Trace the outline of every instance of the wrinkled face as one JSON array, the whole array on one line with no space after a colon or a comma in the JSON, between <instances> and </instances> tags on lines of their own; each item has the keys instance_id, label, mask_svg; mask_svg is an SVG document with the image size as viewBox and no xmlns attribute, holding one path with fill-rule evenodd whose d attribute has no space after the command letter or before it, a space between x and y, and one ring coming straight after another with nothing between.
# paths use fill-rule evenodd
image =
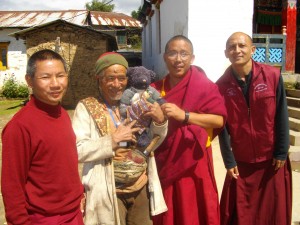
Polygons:
<instances>
[{"instance_id":1,"label":"wrinkled face","mask_svg":"<svg viewBox=\"0 0 300 225\"><path fill-rule=\"evenodd\" d=\"M110 104L112 104L116 101L120 100L125 89L127 85L127 78L126 73L127 71L125 67L121 65L115 64L104 69L102 76L99 77L99 88L103 98Z\"/></svg>"},{"instance_id":2,"label":"wrinkled face","mask_svg":"<svg viewBox=\"0 0 300 225\"><path fill-rule=\"evenodd\" d=\"M246 35L242 33L234 33L228 40L226 45L225 56L229 59L233 66L242 66L250 62L251 62L251 58L255 51L255 46L253 46L251 39Z\"/></svg>"},{"instance_id":3,"label":"wrinkled face","mask_svg":"<svg viewBox=\"0 0 300 225\"><path fill-rule=\"evenodd\" d=\"M50 105L58 105L61 101L66 91L68 83L68 75L65 70L62 62L58 60L52 59L54 60L45 60L36 62L36 71L33 77L26 75L26 79L28 86L32 88L33 95L40 101Z\"/></svg>"},{"instance_id":4,"label":"wrinkled face","mask_svg":"<svg viewBox=\"0 0 300 225\"><path fill-rule=\"evenodd\" d=\"M184 40L172 40L174 41L170 42L167 50L164 54L164 60L171 76L178 78L180 78L184 76L190 67L194 60L194 56L192 52L192 47L189 43Z\"/></svg>"}]
</instances>

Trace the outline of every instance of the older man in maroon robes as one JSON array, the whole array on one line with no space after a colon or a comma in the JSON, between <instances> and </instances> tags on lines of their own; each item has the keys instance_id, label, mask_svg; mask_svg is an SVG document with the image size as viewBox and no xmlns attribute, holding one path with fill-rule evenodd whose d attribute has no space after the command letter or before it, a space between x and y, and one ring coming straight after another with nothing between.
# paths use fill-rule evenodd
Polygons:
<instances>
[{"instance_id":1,"label":"older man in maroon robes","mask_svg":"<svg viewBox=\"0 0 300 225\"><path fill-rule=\"evenodd\" d=\"M279 69L271 66L254 62L251 57L255 51L255 47L252 43L251 37L241 32L236 32L229 37L226 44L225 54L232 64L217 82L221 93L224 97L227 110L229 115L226 125L219 138L223 158L227 172L220 203L221 209L221 225L291 225L291 169L287 155L289 147L289 132L287 107L283 83Z\"/></svg>"}]
</instances>

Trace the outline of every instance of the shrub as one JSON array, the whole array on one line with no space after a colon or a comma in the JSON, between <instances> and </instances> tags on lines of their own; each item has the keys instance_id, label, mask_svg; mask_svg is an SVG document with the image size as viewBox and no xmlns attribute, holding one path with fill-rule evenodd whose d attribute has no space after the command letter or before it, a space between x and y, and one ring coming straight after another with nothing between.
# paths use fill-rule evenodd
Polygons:
<instances>
[{"instance_id":1,"label":"shrub","mask_svg":"<svg viewBox=\"0 0 300 225\"><path fill-rule=\"evenodd\" d=\"M132 48L135 49L141 49L142 47L142 40L141 36L134 34L135 35L130 35L128 38L128 43L126 44L132 45Z\"/></svg>"},{"instance_id":2,"label":"shrub","mask_svg":"<svg viewBox=\"0 0 300 225\"><path fill-rule=\"evenodd\" d=\"M11 77L5 81L2 88L2 95L7 98L27 98L29 95L29 91L27 86L23 84L18 84L14 78L15 77Z\"/></svg>"}]
</instances>

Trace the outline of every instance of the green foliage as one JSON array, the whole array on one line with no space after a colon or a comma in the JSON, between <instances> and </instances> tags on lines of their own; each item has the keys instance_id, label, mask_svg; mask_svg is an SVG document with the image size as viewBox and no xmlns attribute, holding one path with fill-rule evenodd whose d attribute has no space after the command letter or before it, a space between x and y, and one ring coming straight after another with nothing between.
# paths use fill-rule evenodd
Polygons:
<instances>
[{"instance_id":1,"label":"green foliage","mask_svg":"<svg viewBox=\"0 0 300 225\"><path fill-rule=\"evenodd\" d=\"M297 83L293 82L288 82L284 81L284 85L285 89L293 89L294 91L295 87L297 90Z\"/></svg>"},{"instance_id":2,"label":"green foliage","mask_svg":"<svg viewBox=\"0 0 300 225\"><path fill-rule=\"evenodd\" d=\"M135 19L138 19L139 14L141 11L141 5L136 12L135 10L131 12L131 16Z\"/></svg>"},{"instance_id":3,"label":"green foliage","mask_svg":"<svg viewBox=\"0 0 300 225\"><path fill-rule=\"evenodd\" d=\"M140 36L136 34L128 36L127 44L131 45L133 49L142 49L142 40L141 36Z\"/></svg>"},{"instance_id":4,"label":"green foliage","mask_svg":"<svg viewBox=\"0 0 300 225\"><path fill-rule=\"evenodd\" d=\"M29 95L29 91L27 86L22 84L18 84L13 76L12 76L4 82L1 92L4 97L9 98L27 98Z\"/></svg>"},{"instance_id":5,"label":"green foliage","mask_svg":"<svg viewBox=\"0 0 300 225\"><path fill-rule=\"evenodd\" d=\"M85 8L90 11L97 11L108 12L112 12L114 9L115 5L113 4L108 4L113 1L111 0L101 0L103 1L96 0L92 0L92 1L85 4Z\"/></svg>"}]
</instances>

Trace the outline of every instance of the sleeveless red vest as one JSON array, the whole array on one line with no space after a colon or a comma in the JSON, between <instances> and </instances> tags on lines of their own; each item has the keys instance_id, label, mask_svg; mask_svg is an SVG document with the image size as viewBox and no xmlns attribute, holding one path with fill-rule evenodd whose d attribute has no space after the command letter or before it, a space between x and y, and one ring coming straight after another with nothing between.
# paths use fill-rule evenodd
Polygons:
<instances>
[{"instance_id":1,"label":"sleeveless red vest","mask_svg":"<svg viewBox=\"0 0 300 225\"><path fill-rule=\"evenodd\" d=\"M217 83L224 98L228 114L227 122L227 126L231 139L231 146L236 161L247 162L249 163L260 162L270 159L273 157L275 139L275 131L274 126L276 111L276 92L279 80L280 72L277 68L266 65L253 62L252 71L252 78L249 89L249 108L247 105L246 100L243 95L242 91L232 73L231 66L226 70L224 75Z\"/></svg>"}]
</instances>

